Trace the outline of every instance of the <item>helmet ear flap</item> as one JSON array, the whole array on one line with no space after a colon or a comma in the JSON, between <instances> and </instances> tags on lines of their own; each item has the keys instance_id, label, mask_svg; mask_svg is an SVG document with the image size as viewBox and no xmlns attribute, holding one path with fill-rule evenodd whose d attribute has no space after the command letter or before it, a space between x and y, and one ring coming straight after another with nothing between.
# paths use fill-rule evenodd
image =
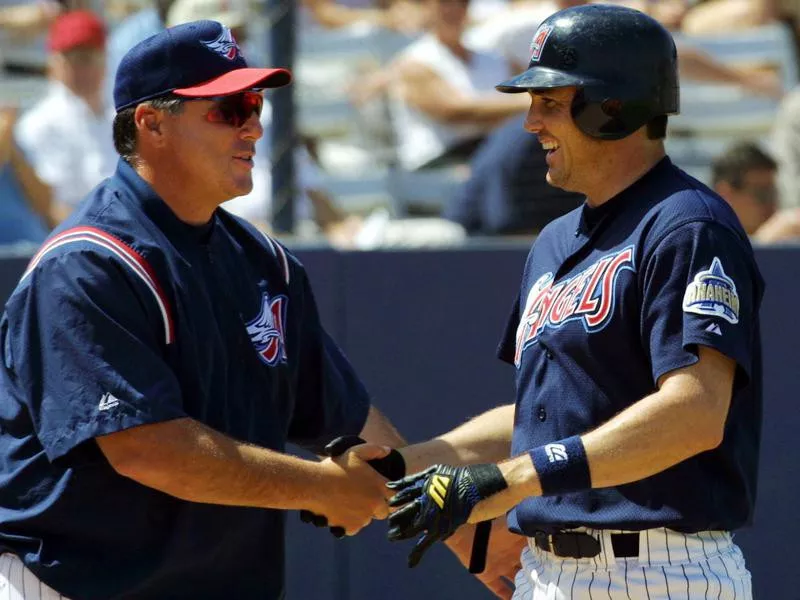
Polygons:
<instances>
[{"instance_id":1,"label":"helmet ear flap","mask_svg":"<svg viewBox=\"0 0 800 600\"><path fill-rule=\"evenodd\" d=\"M572 103L571 114L578 128L588 136L605 140L619 140L631 134L649 121L652 116L647 103L615 97L610 89L602 89L587 90L581 87L576 93Z\"/></svg>"},{"instance_id":2,"label":"helmet ear flap","mask_svg":"<svg viewBox=\"0 0 800 600\"><path fill-rule=\"evenodd\" d=\"M613 140L625 137L629 132L620 118L624 111L624 105L621 100L614 98L606 98L601 101L588 100L585 88L579 88L573 98L571 109L571 114L577 126L584 134L597 139Z\"/></svg>"}]
</instances>

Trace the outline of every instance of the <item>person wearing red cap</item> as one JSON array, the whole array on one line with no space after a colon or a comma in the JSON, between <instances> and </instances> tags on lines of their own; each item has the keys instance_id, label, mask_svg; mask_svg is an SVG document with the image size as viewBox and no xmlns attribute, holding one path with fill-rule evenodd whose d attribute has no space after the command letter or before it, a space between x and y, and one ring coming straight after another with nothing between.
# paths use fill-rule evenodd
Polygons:
<instances>
[{"instance_id":1,"label":"person wearing red cap","mask_svg":"<svg viewBox=\"0 0 800 600\"><path fill-rule=\"evenodd\" d=\"M103 94L105 71L105 51L106 29L102 20L91 11L73 11L59 15L51 25L47 40L48 57L47 68L49 86L46 95L21 117L15 132L18 143L28 157L40 178L52 187L55 202L61 207L61 218L65 217L86 194L106 177L113 174L116 156L108 131L111 124L111 116L105 105Z\"/></svg>"},{"instance_id":2,"label":"person wearing red cap","mask_svg":"<svg viewBox=\"0 0 800 600\"><path fill-rule=\"evenodd\" d=\"M388 516L386 480L364 461L393 456L396 476L401 465L385 445L397 447L404 442L378 410L346 357L322 326L306 271L288 249L218 206L251 190L255 142L264 134L259 120L264 90L290 84L289 70L249 67L230 31L216 21L196 21L167 29L133 47L121 61L115 80L113 139L120 156L115 173L95 188L41 246L7 304L0 331L0 589L27 600L64 597L79 600L190 598L194 599L280 600L284 598L284 510L305 510L352 535L374 519ZM322 456L338 436L359 436L373 444L349 449L335 459L304 460L285 453L289 441Z\"/></svg>"}]
</instances>

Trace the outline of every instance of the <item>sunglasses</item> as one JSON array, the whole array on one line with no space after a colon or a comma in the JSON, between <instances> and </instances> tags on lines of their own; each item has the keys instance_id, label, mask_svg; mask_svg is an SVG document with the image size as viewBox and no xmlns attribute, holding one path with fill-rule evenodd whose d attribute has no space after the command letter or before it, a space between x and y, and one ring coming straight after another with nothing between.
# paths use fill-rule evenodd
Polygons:
<instances>
[{"instance_id":1,"label":"sunglasses","mask_svg":"<svg viewBox=\"0 0 800 600\"><path fill-rule=\"evenodd\" d=\"M205 115L208 122L226 124L238 128L242 127L250 118L253 113L260 117L263 107L264 100L261 92L246 91L226 96L193 98L189 100L200 100L213 101L214 103Z\"/></svg>"}]
</instances>

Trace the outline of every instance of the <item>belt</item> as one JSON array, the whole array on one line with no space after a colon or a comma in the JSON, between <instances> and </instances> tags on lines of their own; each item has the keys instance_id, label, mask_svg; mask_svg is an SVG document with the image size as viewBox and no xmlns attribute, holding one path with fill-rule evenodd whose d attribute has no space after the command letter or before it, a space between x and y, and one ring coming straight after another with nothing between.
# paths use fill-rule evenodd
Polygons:
<instances>
[{"instance_id":1,"label":"belt","mask_svg":"<svg viewBox=\"0 0 800 600\"><path fill-rule=\"evenodd\" d=\"M544 532L538 532L534 537L535 545L543 551L550 552L560 557L569 558L592 558L598 556L602 550L600 541L592 535L582 532L557 532L549 535ZM614 556L618 558L639 557L639 533L616 533L610 535Z\"/></svg>"}]
</instances>

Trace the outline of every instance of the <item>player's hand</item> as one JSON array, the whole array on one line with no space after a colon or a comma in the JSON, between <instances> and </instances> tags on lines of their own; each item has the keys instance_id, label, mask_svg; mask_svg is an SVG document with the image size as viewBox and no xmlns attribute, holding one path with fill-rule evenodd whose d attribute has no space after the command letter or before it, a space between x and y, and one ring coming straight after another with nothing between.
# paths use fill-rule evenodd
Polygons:
<instances>
[{"instance_id":1,"label":"player's hand","mask_svg":"<svg viewBox=\"0 0 800 600\"><path fill-rule=\"evenodd\" d=\"M365 461L383 458L389 453L390 449L380 446L370 445L357 451L350 450L336 460L329 458L324 460L319 464L325 474L325 482L309 510L317 515L323 516L332 527L341 527L347 535L354 535L374 519L385 519L388 515L387 498L390 494L385 487L386 480Z\"/></svg>"},{"instance_id":2,"label":"player's hand","mask_svg":"<svg viewBox=\"0 0 800 600\"><path fill-rule=\"evenodd\" d=\"M447 465L435 465L421 472L386 485L398 493L389 500L389 507L403 507L389 517L388 540L393 541L408 539L424 532L409 555L408 564L412 568L418 564L426 551L438 540L446 540L461 526L467 522L475 506L480 502L507 487L506 481L496 464L483 464L464 467L455 467Z\"/></svg>"},{"instance_id":3,"label":"player's hand","mask_svg":"<svg viewBox=\"0 0 800 600\"><path fill-rule=\"evenodd\" d=\"M353 435L346 435L333 439L324 449L325 455L334 458L342 456L351 449L363 460L367 461L369 465L385 478L394 480L405 476L405 463L401 454L392 448L387 455L382 455L383 447L368 444L360 437ZM312 524L318 527L328 527L328 522L326 517L307 510L300 510L300 517L303 522ZM340 538L346 536L343 527L334 526L329 529L335 537ZM380 455L380 458L370 459L374 455Z\"/></svg>"},{"instance_id":4,"label":"player's hand","mask_svg":"<svg viewBox=\"0 0 800 600\"><path fill-rule=\"evenodd\" d=\"M508 600L512 599L514 588L513 582L517 571L521 568L520 557L526 543L526 538L509 531L507 527L505 517L499 517L492 522L492 531L489 543L485 568L483 572L475 575L497 598ZM475 530L475 525L467 524L458 529L445 543L465 567L469 567Z\"/></svg>"}]
</instances>

